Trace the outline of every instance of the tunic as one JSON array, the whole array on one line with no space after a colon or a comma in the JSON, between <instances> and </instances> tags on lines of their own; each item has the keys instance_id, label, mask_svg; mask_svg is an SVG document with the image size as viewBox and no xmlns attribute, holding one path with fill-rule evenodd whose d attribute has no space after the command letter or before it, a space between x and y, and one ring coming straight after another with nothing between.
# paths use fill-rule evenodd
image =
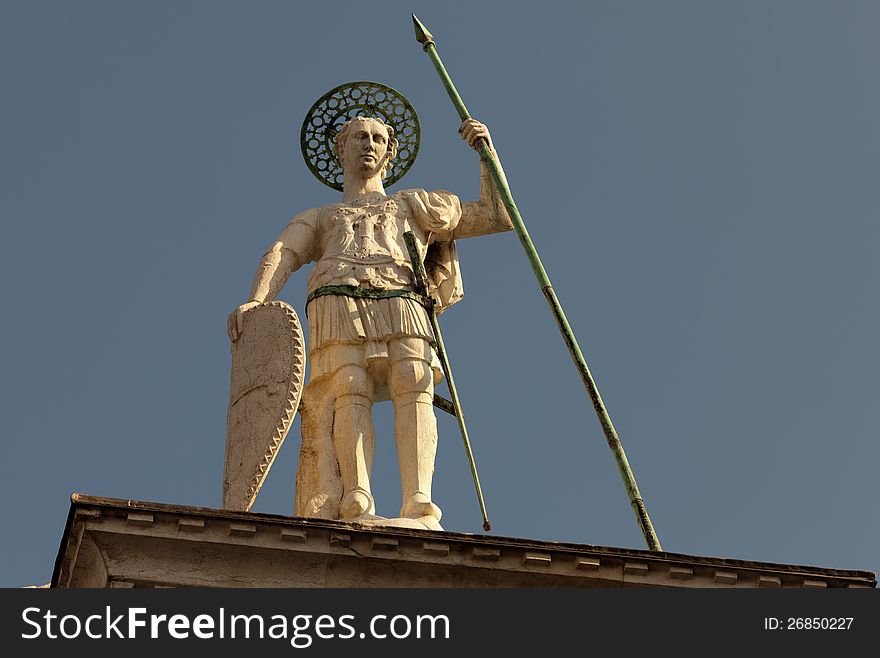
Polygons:
<instances>
[{"instance_id":1,"label":"tunic","mask_svg":"<svg viewBox=\"0 0 880 658\"><path fill-rule=\"evenodd\" d=\"M461 205L457 196L447 191L402 190L389 196L375 191L352 201L329 205L295 217L279 238L284 248L293 251L300 264L318 261L308 280L308 293L329 285L346 285L378 290L414 290L414 276L404 238L405 231L412 231L427 270L429 293L435 299L437 312L441 312L462 298L463 292L459 267L452 235L461 218ZM312 381L335 371L337 367L326 347L341 343L364 343L366 360L387 356L387 341L394 337L420 337L431 342L433 336L427 312L417 301L400 297L373 299L326 295L314 298L307 306L309 330L309 355ZM440 375L439 363L435 353L432 364L437 382Z\"/></svg>"}]
</instances>

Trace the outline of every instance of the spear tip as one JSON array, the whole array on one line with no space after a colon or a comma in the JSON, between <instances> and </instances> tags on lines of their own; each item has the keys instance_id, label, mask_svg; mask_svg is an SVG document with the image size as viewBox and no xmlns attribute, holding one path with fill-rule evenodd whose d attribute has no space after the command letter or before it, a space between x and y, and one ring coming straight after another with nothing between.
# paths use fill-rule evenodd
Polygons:
<instances>
[{"instance_id":1,"label":"spear tip","mask_svg":"<svg viewBox=\"0 0 880 658\"><path fill-rule=\"evenodd\" d=\"M433 45L434 43L433 37L424 25L418 19L415 14L412 14L412 18L417 41L426 49L429 45Z\"/></svg>"}]
</instances>

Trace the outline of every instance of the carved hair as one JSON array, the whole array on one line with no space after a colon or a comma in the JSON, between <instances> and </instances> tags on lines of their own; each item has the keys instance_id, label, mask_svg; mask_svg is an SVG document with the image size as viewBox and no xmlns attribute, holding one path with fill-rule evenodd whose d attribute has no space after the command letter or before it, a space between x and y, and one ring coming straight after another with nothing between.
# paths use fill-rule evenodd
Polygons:
<instances>
[{"instance_id":1,"label":"carved hair","mask_svg":"<svg viewBox=\"0 0 880 658\"><path fill-rule=\"evenodd\" d=\"M397 156L398 141L394 136L395 132L393 127L380 120L370 117L358 116L345 123L343 127L336 136L333 150L340 164L343 162L345 143L349 136L355 122L362 122L371 121L384 126L388 134L388 141L387 154L380 177L385 178L388 172L391 168L391 162Z\"/></svg>"}]
</instances>

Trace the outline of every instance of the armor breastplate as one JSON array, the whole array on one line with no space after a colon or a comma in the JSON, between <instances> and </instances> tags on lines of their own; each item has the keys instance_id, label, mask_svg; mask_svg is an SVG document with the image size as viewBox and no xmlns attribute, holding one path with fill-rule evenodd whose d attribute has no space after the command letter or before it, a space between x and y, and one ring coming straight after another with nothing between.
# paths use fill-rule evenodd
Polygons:
<instances>
[{"instance_id":1,"label":"armor breastplate","mask_svg":"<svg viewBox=\"0 0 880 658\"><path fill-rule=\"evenodd\" d=\"M329 207L323 222L324 240L323 255L310 278L309 291L328 285L347 285L381 289L412 288L412 274L403 234L412 226L408 205L401 200L372 192L350 203L343 203ZM418 235L423 236L422 230L417 230Z\"/></svg>"}]
</instances>

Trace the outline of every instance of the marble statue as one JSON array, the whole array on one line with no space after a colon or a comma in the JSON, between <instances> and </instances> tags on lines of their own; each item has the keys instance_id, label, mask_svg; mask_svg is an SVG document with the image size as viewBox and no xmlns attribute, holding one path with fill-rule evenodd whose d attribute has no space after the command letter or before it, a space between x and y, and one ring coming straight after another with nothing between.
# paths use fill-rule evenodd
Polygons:
<instances>
[{"instance_id":1,"label":"marble statue","mask_svg":"<svg viewBox=\"0 0 880 658\"><path fill-rule=\"evenodd\" d=\"M248 300L229 315L228 332L232 342L241 340L249 312L274 300L292 273L311 262L316 263L309 276L307 307L309 381L301 395L302 445L296 488L295 515L441 530L441 511L431 497L437 439L437 429L433 405L434 387L442 378L427 311L413 295L414 277L403 234L413 232L428 275L429 290L439 313L461 300L463 292L454 240L508 230L513 227L486 168L481 164L480 199L462 203L453 193L410 188L387 195L382 181L398 150L393 128L380 120L361 115L347 122L336 138L335 154L344 172L342 201L306 211L294 217L261 259ZM402 503L398 519L377 518L370 478L376 437L372 417L372 404L390 399L394 408L394 435L399 460ZM493 146L486 125L468 118L458 132L475 149L480 139Z\"/></svg>"}]
</instances>

